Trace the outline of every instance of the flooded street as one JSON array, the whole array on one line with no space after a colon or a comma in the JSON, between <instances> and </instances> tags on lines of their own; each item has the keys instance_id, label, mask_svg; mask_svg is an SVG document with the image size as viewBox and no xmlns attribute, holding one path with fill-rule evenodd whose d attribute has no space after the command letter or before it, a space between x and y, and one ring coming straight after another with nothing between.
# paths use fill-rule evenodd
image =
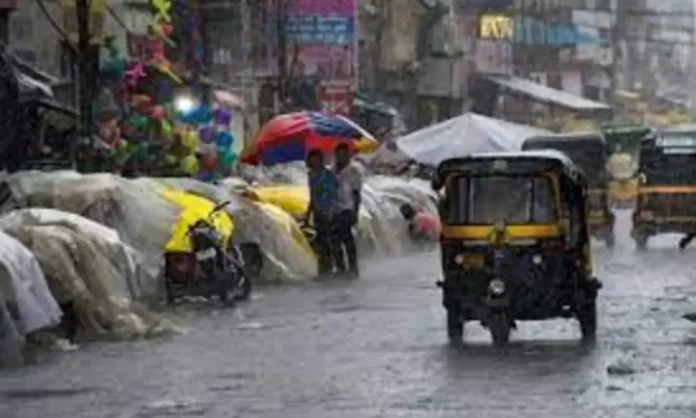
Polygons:
<instances>
[{"instance_id":1,"label":"flooded street","mask_svg":"<svg viewBox=\"0 0 696 418\"><path fill-rule=\"evenodd\" d=\"M452 348L447 341L439 291L434 284L440 275L438 254L433 253L366 265L358 282L313 283L302 287L261 289L258 299L236 310L186 309L178 314L188 334L165 340L83 345L80 351L62 353L40 365L0 374L0 416L4 418L67 417L135 418L177 416L285 418L431 417L678 417L696 417L696 325L682 318L685 313L696 311L696 246L679 253L674 235L652 239L647 252L639 255L629 237L629 212L619 214L617 247L611 251L596 245L596 263L605 286L600 295L600 328L596 347L581 347L576 321L562 320L521 324L509 348L500 352L491 347L487 332L476 324L467 324L464 347Z\"/></svg>"}]
</instances>

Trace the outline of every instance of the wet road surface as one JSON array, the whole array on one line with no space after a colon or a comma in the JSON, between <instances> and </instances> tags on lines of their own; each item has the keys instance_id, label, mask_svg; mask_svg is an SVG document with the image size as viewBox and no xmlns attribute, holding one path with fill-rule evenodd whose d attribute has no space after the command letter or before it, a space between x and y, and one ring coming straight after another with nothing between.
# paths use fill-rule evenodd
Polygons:
<instances>
[{"instance_id":1,"label":"wet road surface","mask_svg":"<svg viewBox=\"0 0 696 418\"><path fill-rule=\"evenodd\" d=\"M77 352L60 353L41 365L0 374L0 418L67 417L134 418L184 416L282 418L431 417L608 417L696 417L696 325L680 317L696 309L696 246L680 254L676 249L677 237L667 236L650 240L650 250L639 257L628 237L628 220L625 212L619 218L617 249L610 251L596 245L597 264L605 286L600 295L600 329L596 347L581 347L576 321L562 320L521 324L509 349L500 352L490 346L488 334L476 324L467 325L465 347L453 348L447 343L439 292L433 285L438 276L437 254L426 254L364 266L363 279L356 282L313 283L303 287L263 289L260 298L237 310L186 309L178 314L189 333L166 340L85 345Z\"/></svg>"}]
</instances>

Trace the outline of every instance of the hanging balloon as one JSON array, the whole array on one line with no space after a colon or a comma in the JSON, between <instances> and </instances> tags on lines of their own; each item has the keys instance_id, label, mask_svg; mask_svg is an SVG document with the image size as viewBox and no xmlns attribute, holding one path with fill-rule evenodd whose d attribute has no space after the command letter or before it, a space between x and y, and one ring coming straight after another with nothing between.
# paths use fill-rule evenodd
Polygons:
<instances>
[{"instance_id":1,"label":"hanging balloon","mask_svg":"<svg viewBox=\"0 0 696 418\"><path fill-rule=\"evenodd\" d=\"M142 130L146 129L149 125L149 121L147 117L142 116L138 115L134 115L132 116L126 120L126 124L129 125L136 130Z\"/></svg>"},{"instance_id":2,"label":"hanging balloon","mask_svg":"<svg viewBox=\"0 0 696 418\"><path fill-rule=\"evenodd\" d=\"M201 156L201 168L205 171L211 172L215 171L218 167L218 156L214 153L209 154Z\"/></svg>"},{"instance_id":3,"label":"hanging balloon","mask_svg":"<svg viewBox=\"0 0 696 418\"><path fill-rule=\"evenodd\" d=\"M190 150L194 151L198 148L200 143L198 133L192 129L190 129L181 136L183 145Z\"/></svg>"},{"instance_id":4,"label":"hanging balloon","mask_svg":"<svg viewBox=\"0 0 696 418\"><path fill-rule=\"evenodd\" d=\"M214 143L216 139L215 134L214 128L213 127L209 125L205 125L199 129L199 136L202 143L209 144Z\"/></svg>"},{"instance_id":5,"label":"hanging balloon","mask_svg":"<svg viewBox=\"0 0 696 418\"><path fill-rule=\"evenodd\" d=\"M228 131L221 131L223 132L218 132L215 138L216 145L219 150L227 150L231 148L234 143L234 136Z\"/></svg>"},{"instance_id":6,"label":"hanging balloon","mask_svg":"<svg viewBox=\"0 0 696 418\"><path fill-rule=\"evenodd\" d=\"M195 176L200 170L200 166L198 161L195 155L189 155L182 159L180 167L184 173L191 176Z\"/></svg>"},{"instance_id":7,"label":"hanging balloon","mask_svg":"<svg viewBox=\"0 0 696 418\"><path fill-rule=\"evenodd\" d=\"M153 100L150 96L142 94L137 94L132 96L130 101L130 105L138 111L143 111L152 105Z\"/></svg>"},{"instance_id":8,"label":"hanging balloon","mask_svg":"<svg viewBox=\"0 0 696 418\"><path fill-rule=\"evenodd\" d=\"M160 121L160 131L163 138L168 140L172 139L173 134L173 130L172 126L168 120L164 119Z\"/></svg>"},{"instance_id":9,"label":"hanging balloon","mask_svg":"<svg viewBox=\"0 0 696 418\"><path fill-rule=\"evenodd\" d=\"M223 126L228 127L232 121L232 112L229 110L223 108L215 110L214 116L215 124Z\"/></svg>"},{"instance_id":10,"label":"hanging balloon","mask_svg":"<svg viewBox=\"0 0 696 418\"><path fill-rule=\"evenodd\" d=\"M165 110L166 118L170 120L175 120L176 118L176 110L174 105L170 102L163 104L164 110Z\"/></svg>"},{"instance_id":11,"label":"hanging balloon","mask_svg":"<svg viewBox=\"0 0 696 418\"><path fill-rule=\"evenodd\" d=\"M238 157L238 155L232 150L229 150L218 155L219 167L224 173L228 173L234 166Z\"/></svg>"},{"instance_id":12,"label":"hanging balloon","mask_svg":"<svg viewBox=\"0 0 696 418\"><path fill-rule=\"evenodd\" d=\"M165 119L166 115L166 113L163 106L159 105L157 105L152 108L150 112L150 115L152 119L160 121Z\"/></svg>"}]
</instances>

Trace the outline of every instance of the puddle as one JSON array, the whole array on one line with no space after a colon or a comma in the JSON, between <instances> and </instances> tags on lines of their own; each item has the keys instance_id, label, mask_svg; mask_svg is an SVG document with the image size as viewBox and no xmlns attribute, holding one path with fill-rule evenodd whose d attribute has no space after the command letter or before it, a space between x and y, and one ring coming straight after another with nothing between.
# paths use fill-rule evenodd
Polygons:
<instances>
[{"instance_id":1,"label":"puddle","mask_svg":"<svg viewBox=\"0 0 696 418\"><path fill-rule=\"evenodd\" d=\"M12 399L40 399L47 398L70 397L100 392L105 392L108 390L101 388L60 388L58 389L21 389L9 390L0 392L4 397Z\"/></svg>"}]
</instances>

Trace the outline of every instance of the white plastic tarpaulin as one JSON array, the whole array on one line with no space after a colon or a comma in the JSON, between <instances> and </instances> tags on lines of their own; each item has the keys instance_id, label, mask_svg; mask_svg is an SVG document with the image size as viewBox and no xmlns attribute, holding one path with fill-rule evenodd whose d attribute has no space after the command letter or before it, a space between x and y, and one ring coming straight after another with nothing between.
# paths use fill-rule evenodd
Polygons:
<instances>
[{"instance_id":1,"label":"white plastic tarpaulin","mask_svg":"<svg viewBox=\"0 0 696 418\"><path fill-rule=\"evenodd\" d=\"M544 134L550 134L546 130L488 117L469 112L460 116L446 121L411 133L396 140L396 148L419 163L436 167L443 159L466 155L471 153L488 152L513 151L520 150L522 142L529 137Z\"/></svg>"},{"instance_id":2,"label":"white plastic tarpaulin","mask_svg":"<svg viewBox=\"0 0 696 418\"><path fill-rule=\"evenodd\" d=\"M0 232L0 367L21 363L21 348L24 342L24 336L34 331L57 325L60 321L62 313L47 284L43 273L37 260L31 252L18 241L5 233Z\"/></svg>"}]
</instances>

